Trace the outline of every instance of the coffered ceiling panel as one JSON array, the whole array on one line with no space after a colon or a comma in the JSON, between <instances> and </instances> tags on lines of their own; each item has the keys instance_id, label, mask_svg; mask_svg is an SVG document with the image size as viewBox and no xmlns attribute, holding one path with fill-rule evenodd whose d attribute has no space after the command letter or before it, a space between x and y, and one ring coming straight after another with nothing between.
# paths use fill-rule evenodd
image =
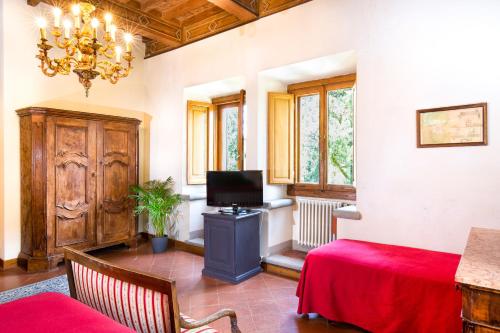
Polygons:
<instances>
[{"instance_id":1,"label":"coffered ceiling panel","mask_svg":"<svg viewBox=\"0 0 500 333\"><path fill-rule=\"evenodd\" d=\"M110 11L121 26L129 27L137 34L143 37L146 47L146 58L160 54L242 25L266 16L276 13L312 0L86 0L97 7L98 15ZM54 4L70 6L76 0L26 0L29 5L35 6L42 2L52 5Z\"/></svg>"}]
</instances>

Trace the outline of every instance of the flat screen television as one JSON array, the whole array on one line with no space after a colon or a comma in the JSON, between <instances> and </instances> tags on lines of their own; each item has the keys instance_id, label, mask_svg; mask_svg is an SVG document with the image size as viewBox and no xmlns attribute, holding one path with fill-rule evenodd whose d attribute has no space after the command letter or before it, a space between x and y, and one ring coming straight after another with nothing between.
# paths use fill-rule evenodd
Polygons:
<instances>
[{"instance_id":1,"label":"flat screen television","mask_svg":"<svg viewBox=\"0 0 500 333\"><path fill-rule=\"evenodd\" d=\"M217 207L233 207L233 210L238 207L243 207L247 208L263 206L263 183L261 170L248 170L244 171L207 171L207 205Z\"/></svg>"}]
</instances>

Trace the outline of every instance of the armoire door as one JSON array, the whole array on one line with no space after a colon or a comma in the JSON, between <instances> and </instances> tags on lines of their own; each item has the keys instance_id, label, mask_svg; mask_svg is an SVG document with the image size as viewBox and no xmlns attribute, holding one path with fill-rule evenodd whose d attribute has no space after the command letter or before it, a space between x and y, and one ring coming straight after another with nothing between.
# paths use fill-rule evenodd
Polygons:
<instances>
[{"instance_id":1,"label":"armoire door","mask_svg":"<svg viewBox=\"0 0 500 333\"><path fill-rule=\"evenodd\" d=\"M96 203L95 199L97 161L96 160L96 121L57 117L48 117L46 125L47 179L47 230L48 254L62 253L62 247L70 245L79 248L87 248L95 245L95 219Z\"/></svg>"},{"instance_id":2,"label":"armoire door","mask_svg":"<svg viewBox=\"0 0 500 333\"><path fill-rule=\"evenodd\" d=\"M137 171L136 150L137 128L134 124L108 121L99 122L100 128L98 132L97 149L99 164L97 190L97 200L98 204L97 213L97 238L98 244L128 240L136 235L136 228L135 217L133 213L133 200L129 198L129 187L137 183Z\"/></svg>"}]
</instances>

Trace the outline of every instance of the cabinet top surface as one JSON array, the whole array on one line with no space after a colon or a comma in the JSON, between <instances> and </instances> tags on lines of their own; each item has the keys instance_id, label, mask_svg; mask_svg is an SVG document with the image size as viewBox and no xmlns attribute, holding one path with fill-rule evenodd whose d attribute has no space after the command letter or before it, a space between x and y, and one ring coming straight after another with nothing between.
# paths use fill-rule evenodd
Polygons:
<instances>
[{"instance_id":1,"label":"cabinet top surface","mask_svg":"<svg viewBox=\"0 0 500 333\"><path fill-rule=\"evenodd\" d=\"M256 210L252 210L251 212L244 214L233 215L231 214L211 213L202 213L203 216L226 220L239 220L259 215L261 214L261 211Z\"/></svg>"},{"instance_id":2,"label":"cabinet top surface","mask_svg":"<svg viewBox=\"0 0 500 333\"><path fill-rule=\"evenodd\" d=\"M84 119L101 120L114 121L129 122L137 124L141 123L140 119L126 117L109 115L77 111L66 110L60 109L41 107L29 107L21 109L15 111L20 116L28 116L37 114L42 115L53 116L68 117Z\"/></svg>"},{"instance_id":3,"label":"cabinet top surface","mask_svg":"<svg viewBox=\"0 0 500 333\"><path fill-rule=\"evenodd\" d=\"M456 282L489 289L500 290L500 230L479 228L472 228L468 240L465 250L456 273L455 280Z\"/></svg>"}]
</instances>

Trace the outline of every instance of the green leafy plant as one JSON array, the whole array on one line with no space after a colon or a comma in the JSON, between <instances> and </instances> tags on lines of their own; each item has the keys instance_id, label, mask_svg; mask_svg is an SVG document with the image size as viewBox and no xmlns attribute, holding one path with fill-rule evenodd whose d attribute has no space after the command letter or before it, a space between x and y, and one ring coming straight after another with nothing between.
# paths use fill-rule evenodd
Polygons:
<instances>
[{"instance_id":1,"label":"green leafy plant","mask_svg":"<svg viewBox=\"0 0 500 333\"><path fill-rule=\"evenodd\" d=\"M180 194L174 193L174 181L171 176L166 181L154 180L146 182L143 186L137 185L130 187L133 193L129 196L137 201L137 205L134 210L135 215L139 215L145 213L149 214L151 225L154 231L156 237L163 237L167 227L168 232L168 236L172 237L175 232L178 211L178 207L183 200Z\"/></svg>"}]
</instances>

